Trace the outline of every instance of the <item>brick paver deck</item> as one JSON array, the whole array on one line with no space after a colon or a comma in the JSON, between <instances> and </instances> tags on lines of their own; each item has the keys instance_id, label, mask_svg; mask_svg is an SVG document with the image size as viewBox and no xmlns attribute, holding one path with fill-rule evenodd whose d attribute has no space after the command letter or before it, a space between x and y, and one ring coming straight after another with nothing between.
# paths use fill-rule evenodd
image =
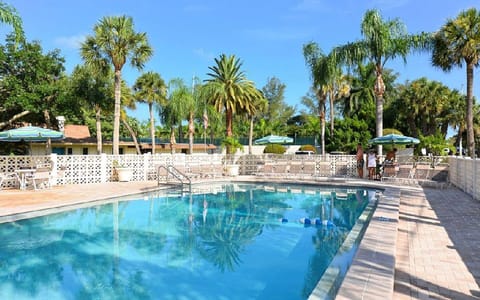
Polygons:
<instances>
[{"instance_id":1,"label":"brick paver deck","mask_svg":"<svg viewBox=\"0 0 480 300\"><path fill-rule=\"evenodd\" d=\"M426 189L418 191L411 191L403 190L400 197L399 222L397 241L394 299L480 299L480 203L456 188L446 189Z\"/></svg>"}]
</instances>

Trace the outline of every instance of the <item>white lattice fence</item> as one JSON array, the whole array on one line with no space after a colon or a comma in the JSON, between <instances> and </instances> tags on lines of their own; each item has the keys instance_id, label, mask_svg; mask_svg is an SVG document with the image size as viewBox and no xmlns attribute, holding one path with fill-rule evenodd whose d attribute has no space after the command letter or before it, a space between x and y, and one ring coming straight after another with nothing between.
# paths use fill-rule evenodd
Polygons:
<instances>
[{"instance_id":1,"label":"white lattice fence","mask_svg":"<svg viewBox=\"0 0 480 300\"><path fill-rule=\"evenodd\" d=\"M0 156L0 172L5 173L12 173L19 169L28 168L33 168L37 165L51 164L51 156ZM14 179L3 182L3 187L14 187L18 183Z\"/></svg>"},{"instance_id":2,"label":"white lattice fence","mask_svg":"<svg viewBox=\"0 0 480 300\"><path fill-rule=\"evenodd\" d=\"M57 178L57 184L84 184L105 182L102 177L102 155L69 155L63 156L57 156L57 169L63 170L62 175Z\"/></svg>"}]
</instances>

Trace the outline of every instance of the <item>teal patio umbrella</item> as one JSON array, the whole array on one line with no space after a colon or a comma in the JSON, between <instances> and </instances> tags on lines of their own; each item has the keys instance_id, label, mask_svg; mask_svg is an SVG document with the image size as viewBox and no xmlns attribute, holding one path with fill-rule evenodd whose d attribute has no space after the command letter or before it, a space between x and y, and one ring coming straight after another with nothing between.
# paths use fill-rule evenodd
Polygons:
<instances>
[{"instance_id":1,"label":"teal patio umbrella","mask_svg":"<svg viewBox=\"0 0 480 300\"><path fill-rule=\"evenodd\" d=\"M370 140L369 139L369 144L374 145L396 145L418 144L420 143L419 139L412 137L395 134L390 134L383 136L374 138Z\"/></svg>"},{"instance_id":2,"label":"teal patio umbrella","mask_svg":"<svg viewBox=\"0 0 480 300\"><path fill-rule=\"evenodd\" d=\"M276 144L284 144L293 143L293 138L286 136L269 135L256 140L254 142L255 145Z\"/></svg>"},{"instance_id":3,"label":"teal patio umbrella","mask_svg":"<svg viewBox=\"0 0 480 300\"><path fill-rule=\"evenodd\" d=\"M65 138L62 132L44 128L32 126L27 126L23 127L0 132L0 141L13 142L25 141L26 142L38 142L47 141L48 139L55 140L59 140Z\"/></svg>"},{"instance_id":4,"label":"teal patio umbrella","mask_svg":"<svg viewBox=\"0 0 480 300\"><path fill-rule=\"evenodd\" d=\"M19 142L23 141L29 143L29 151L31 155L31 142L45 142L49 140L60 140L64 138L64 134L62 132L44 128L32 126L27 126L19 128L12 129L0 132L0 142Z\"/></svg>"}]
</instances>

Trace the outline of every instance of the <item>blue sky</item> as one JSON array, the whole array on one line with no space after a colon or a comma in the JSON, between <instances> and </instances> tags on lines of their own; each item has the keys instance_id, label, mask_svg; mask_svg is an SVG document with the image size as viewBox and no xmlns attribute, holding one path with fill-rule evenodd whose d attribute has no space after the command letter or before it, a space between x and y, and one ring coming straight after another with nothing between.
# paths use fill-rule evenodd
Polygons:
<instances>
[{"instance_id":1,"label":"blue sky","mask_svg":"<svg viewBox=\"0 0 480 300\"><path fill-rule=\"evenodd\" d=\"M79 45L86 35L92 34L94 25L104 16L127 15L133 18L136 30L146 32L154 51L153 57L146 65L144 70L159 72L164 80L180 77L188 83L194 75L203 80L207 78L208 67L214 65L214 59L223 53L236 56L241 59L248 78L260 89L266 84L269 78L276 77L286 85L285 99L287 103L301 108L300 100L308 91L311 83L302 52L302 46L311 41L317 42L326 54L334 47L360 39L360 24L366 9L378 8L385 19L399 18L406 26L410 33L438 30L448 18L455 18L460 11L473 7L480 9L478 0L263 0L222 1L218 0L178 0L170 1L148 0L88 0L76 1L54 0L3 0L17 9L23 21L27 39L40 41L44 50L59 49L66 60L66 69L69 74L75 65L82 63L79 53ZM402 60L389 62L386 67L393 69L400 74L399 82L416 79L424 76L432 80L438 80L450 87L465 91L465 69L456 69L448 74L431 66L429 54L410 54L405 65ZM141 73L127 66L123 70L123 77L132 85ZM148 119L147 107L141 106L131 115L142 120ZM474 92L478 99L480 84L480 73L477 69Z\"/></svg>"}]
</instances>

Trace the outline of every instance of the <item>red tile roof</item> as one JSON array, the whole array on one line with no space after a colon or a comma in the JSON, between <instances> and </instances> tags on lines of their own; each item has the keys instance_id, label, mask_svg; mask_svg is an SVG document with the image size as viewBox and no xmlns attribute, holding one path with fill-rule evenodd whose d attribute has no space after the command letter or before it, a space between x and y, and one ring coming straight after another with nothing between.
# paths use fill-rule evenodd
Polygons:
<instances>
[{"instance_id":1,"label":"red tile roof","mask_svg":"<svg viewBox=\"0 0 480 300\"><path fill-rule=\"evenodd\" d=\"M88 126L84 125L75 125L67 124L69 125L65 125L64 132L65 138L82 139L89 138L90 134Z\"/></svg>"}]
</instances>

